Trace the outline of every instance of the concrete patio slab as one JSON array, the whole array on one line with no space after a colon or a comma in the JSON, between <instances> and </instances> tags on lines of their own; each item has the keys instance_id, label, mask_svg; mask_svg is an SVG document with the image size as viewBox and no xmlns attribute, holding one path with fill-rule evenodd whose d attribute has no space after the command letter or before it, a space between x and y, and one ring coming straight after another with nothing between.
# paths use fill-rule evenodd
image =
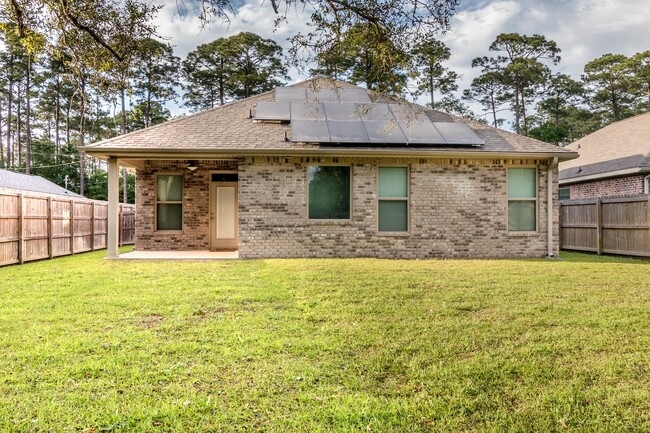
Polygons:
<instances>
[{"instance_id":1,"label":"concrete patio slab","mask_svg":"<svg viewBox=\"0 0 650 433\"><path fill-rule=\"evenodd\" d=\"M238 259L239 255L238 251L206 251L136 251L120 254L118 259L131 260L219 260Z\"/></svg>"}]
</instances>

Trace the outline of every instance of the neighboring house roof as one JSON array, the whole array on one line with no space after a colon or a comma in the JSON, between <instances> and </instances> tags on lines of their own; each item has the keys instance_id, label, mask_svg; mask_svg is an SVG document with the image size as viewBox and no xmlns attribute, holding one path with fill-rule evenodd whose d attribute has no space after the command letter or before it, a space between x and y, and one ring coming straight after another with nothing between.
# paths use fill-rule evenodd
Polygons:
<instances>
[{"instance_id":1,"label":"neighboring house roof","mask_svg":"<svg viewBox=\"0 0 650 433\"><path fill-rule=\"evenodd\" d=\"M13 172L8 170L0 169L0 188L2 188L35 192L46 194L64 195L64 196L80 198L83 197L73 192L68 191L64 188L46 179L39 176L25 174Z\"/></svg>"},{"instance_id":2,"label":"neighboring house roof","mask_svg":"<svg viewBox=\"0 0 650 433\"><path fill-rule=\"evenodd\" d=\"M578 157L574 152L527 137L521 136L439 111L421 107L433 122L460 122L468 124L485 143L482 147L427 146L423 147L405 146L388 146L349 144L340 145L294 142L284 139L291 131L290 125L280 123L256 122L251 118L257 102L274 101L275 91L265 93L120 136L86 146L82 149L95 156L104 157L114 156L122 159L164 157L172 158L211 157L231 155L305 155L328 154L340 156L349 155L417 155L426 156L452 153L465 156L521 156L546 158L556 156L561 160ZM349 88L356 87L344 82L318 78L292 85L298 87L321 86ZM369 91L372 102L402 102Z\"/></svg>"},{"instance_id":3,"label":"neighboring house roof","mask_svg":"<svg viewBox=\"0 0 650 433\"><path fill-rule=\"evenodd\" d=\"M646 113L611 124L565 147L565 148L579 153L579 158L561 163L559 176L560 182L565 184L633 174L650 173L650 113Z\"/></svg>"}]
</instances>

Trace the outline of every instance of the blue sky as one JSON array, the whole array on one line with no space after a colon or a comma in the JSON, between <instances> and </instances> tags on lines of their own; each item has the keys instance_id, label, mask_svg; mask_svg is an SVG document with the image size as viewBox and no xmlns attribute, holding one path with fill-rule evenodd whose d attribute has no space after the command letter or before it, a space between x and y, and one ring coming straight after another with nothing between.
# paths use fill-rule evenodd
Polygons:
<instances>
[{"instance_id":1,"label":"blue sky","mask_svg":"<svg viewBox=\"0 0 650 433\"><path fill-rule=\"evenodd\" d=\"M650 0L642 0L461 0L461 4L451 22L451 30L439 37L451 48L452 56L447 65L462 75L460 89L467 88L478 71L471 68L471 60L476 57L489 54L488 47L498 34L506 32L516 32L524 34L541 34L556 42L562 50L562 61L554 70L568 74L574 78L579 79L585 63L606 53L618 53L629 55L650 49ZM290 47L286 39L299 31L306 31L309 15L301 10L289 10L287 22L274 29L274 16L269 0L238 0L235 13L228 24L215 24L201 30L194 6L198 0L185 0L186 9L179 15L179 0L163 0L165 6L157 17L158 32L174 45L176 55L182 58L197 45L244 31L252 31L264 37L273 39L285 48ZM180 102L169 106L174 116L186 112ZM299 81L308 77L297 70L290 70L292 81ZM480 111L479 107L472 106L475 111Z\"/></svg>"}]
</instances>

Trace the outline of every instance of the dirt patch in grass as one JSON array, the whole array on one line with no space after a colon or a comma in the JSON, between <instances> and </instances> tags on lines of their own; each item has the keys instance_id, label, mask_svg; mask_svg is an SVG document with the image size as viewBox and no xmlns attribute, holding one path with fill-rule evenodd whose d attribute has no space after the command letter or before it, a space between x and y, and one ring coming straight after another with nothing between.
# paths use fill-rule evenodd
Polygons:
<instances>
[{"instance_id":1,"label":"dirt patch in grass","mask_svg":"<svg viewBox=\"0 0 650 433\"><path fill-rule=\"evenodd\" d=\"M145 329L152 329L157 327L161 325L164 320L164 316L157 314L152 314L144 317L137 321L140 326Z\"/></svg>"}]
</instances>

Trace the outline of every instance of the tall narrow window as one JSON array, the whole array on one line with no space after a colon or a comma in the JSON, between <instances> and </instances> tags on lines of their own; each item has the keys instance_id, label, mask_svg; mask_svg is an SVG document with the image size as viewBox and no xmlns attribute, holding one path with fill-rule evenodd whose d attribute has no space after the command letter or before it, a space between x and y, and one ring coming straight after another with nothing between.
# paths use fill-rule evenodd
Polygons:
<instances>
[{"instance_id":1,"label":"tall narrow window","mask_svg":"<svg viewBox=\"0 0 650 433\"><path fill-rule=\"evenodd\" d=\"M378 187L379 191L378 198L378 228L380 232L407 232L409 228L408 219L409 175L409 171L408 167L379 167L379 172Z\"/></svg>"},{"instance_id":2,"label":"tall narrow window","mask_svg":"<svg viewBox=\"0 0 650 433\"><path fill-rule=\"evenodd\" d=\"M308 166L309 195L309 200L308 215L309 219L350 219L350 167L346 166Z\"/></svg>"},{"instance_id":3,"label":"tall narrow window","mask_svg":"<svg viewBox=\"0 0 650 433\"><path fill-rule=\"evenodd\" d=\"M156 179L156 230L182 230L182 222L183 204L182 200L183 194L183 179L182 175L158 175Z\"/></svg>"},{"instance_id":4,"label":"tall narrow window","mask_svg":"<svg viewBox=\"0 0 650 433\"><path fill-rule=\"evenodd\" d=\"M649 175L645 177L644 182L644 194L650 194L650 175Z\"/></svg>"},{"instance_id":5,"label":"tall narrow window","mask_svg":"<svg viewBox=\"0 0 650 433\"><path fill-rule=\"evenodd\" d=\"M508 168L508 229L511 231L536 231L537 190L536 173L536 168Z\"/></svg>"}]
</instances>

